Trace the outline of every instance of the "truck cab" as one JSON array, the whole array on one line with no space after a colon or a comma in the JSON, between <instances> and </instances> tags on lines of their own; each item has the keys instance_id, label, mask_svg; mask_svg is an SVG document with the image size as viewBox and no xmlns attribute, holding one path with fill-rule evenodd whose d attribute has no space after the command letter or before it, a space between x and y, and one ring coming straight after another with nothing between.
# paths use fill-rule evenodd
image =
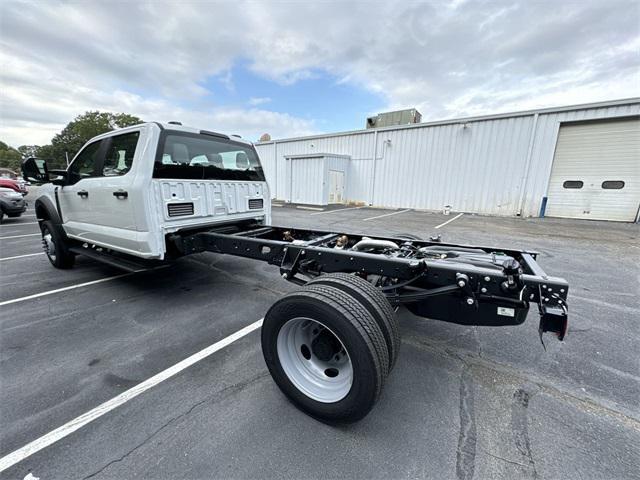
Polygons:
<instances>
[{"instance_id":1,"label":"truck cab","mask_svg":"<svg viewBox=\"0 0 640 480\"><path fill-rule=\"evenodd\" d=\"M29 159L23 164L24 177L44 183L34 204L39 222L51 221L58 234L76 241L145 259L163 260L167 254L167 236L179 231L245 221L260 224L270 224L270 193L256 150L251 143L234 136L182 126L178 124L146 123L105 133L93 138L82 147L64 171L49 170L44 160Z\"/></svg>"}]
</instances>

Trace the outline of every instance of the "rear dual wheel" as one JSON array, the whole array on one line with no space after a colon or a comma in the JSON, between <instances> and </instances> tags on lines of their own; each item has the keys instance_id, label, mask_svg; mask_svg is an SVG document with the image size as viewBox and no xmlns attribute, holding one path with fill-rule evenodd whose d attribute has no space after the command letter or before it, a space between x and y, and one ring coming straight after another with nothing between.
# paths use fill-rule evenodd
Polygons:
<instances>
[{"instance_id":1,"label":"rear dual wheel","mask_svg":"<svg viewBox=\"0 0 640 480\"><path fill-rule=\"evenodd\" d=\"M381 290L377 288L367 281L353 274L341 273L333 273L320 276L310 281L307 285L328 285L339 289L351 296L367 309L378 325L385 338L388 352L389 362L389 373L393 368L396 362L401 342L398 323L394 310Z\"/></svg>"},{"instance_id":2,"label":"rear dual wheel","mask_svg":"<svg viewBox=\"0 0 640 480\"><path fill-rule=\"evenodd\" d=\"M275 303L266 314L262 330L262 347L265 360L273 379L286 396L299 408L319 420L331 423L350 423L360 420L372 409L379 397L389 371L389 346L377 318L371 313L368 303L353 293L330 284L319 283L308 285L299 290L286 295Z\"/></svg>"}]
</instances>

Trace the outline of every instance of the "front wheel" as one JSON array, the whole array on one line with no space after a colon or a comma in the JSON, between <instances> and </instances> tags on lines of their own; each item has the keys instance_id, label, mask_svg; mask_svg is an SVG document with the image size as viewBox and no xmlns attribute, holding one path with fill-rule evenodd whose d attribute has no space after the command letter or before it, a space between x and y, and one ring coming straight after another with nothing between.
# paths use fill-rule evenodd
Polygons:
<instances>
[{"instance_id":1,"label":"front wheel","mask_svg":"<svg viewBox=\"0 0 640 480\"><path fill-rule=\"evenodd\" d=\"M42 242L44 251L52 265L57 268L64 269L68 269L72 267L75 261L75 255L69 251L65 239L58 228L49 220L42 222L41 228L42 234Z\"/></svg>"},{"instance_id":2,"label":"front wheel","mask_svg":"<svg viewBox=\"0 0 640 480\"><path fill-rule=\"evenodd\" d=\"M389 359L385 339L376 321L367 310L353 297L334 287L326 285L318 285L304 288L286 295L272 306L265 316L262 331L262 348L266 364L275 382L286 396L299 408L319 420L331 423L351 423L362 419L373 407L378 399L386 377Z\"/></svg>"}]
</instances>

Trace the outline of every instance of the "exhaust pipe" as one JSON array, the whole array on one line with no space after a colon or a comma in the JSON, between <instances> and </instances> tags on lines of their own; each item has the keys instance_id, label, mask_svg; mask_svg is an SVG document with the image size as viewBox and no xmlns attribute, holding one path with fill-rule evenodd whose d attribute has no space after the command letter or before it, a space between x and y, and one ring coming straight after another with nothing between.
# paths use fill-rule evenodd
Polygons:
<instances>
[{"instance_id":1,"label":"exhaust pipe","mask_svg":"<svg viewBox=\"0 0 640 480\"><path fill-rule=\"evenodd\" d=\"M373 249L387 249L398 250L399 246L395 243L389 240L385 240L373 239L368 237L364 237L351 248L358 251Z\"/></svg>"}]
</instances>

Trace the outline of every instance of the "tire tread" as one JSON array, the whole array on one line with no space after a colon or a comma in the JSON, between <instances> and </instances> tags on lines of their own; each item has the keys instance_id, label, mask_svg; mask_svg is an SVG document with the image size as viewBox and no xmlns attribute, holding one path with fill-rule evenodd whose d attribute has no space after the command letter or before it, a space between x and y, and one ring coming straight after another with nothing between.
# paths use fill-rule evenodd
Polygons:
<instances>
[{"instance_id":1,"label":"tire tread","mask_svg":"<svg viewBox=\"0 0 640 480\"><path fill-rule=\"evenodd\" d=\"M352 274L342 273L331 273L316 278L310 281L307 285L340 285L350 290L355 290L359 292L364 301L369 301L371 308L375 311L371 314L378 316L378 322L387 343L389 360L389 372L392 370L396 363L401 342L398 322L394 311L391 305L383 293L377 288L365 280Z\"/></svg>"}]
</instances>

